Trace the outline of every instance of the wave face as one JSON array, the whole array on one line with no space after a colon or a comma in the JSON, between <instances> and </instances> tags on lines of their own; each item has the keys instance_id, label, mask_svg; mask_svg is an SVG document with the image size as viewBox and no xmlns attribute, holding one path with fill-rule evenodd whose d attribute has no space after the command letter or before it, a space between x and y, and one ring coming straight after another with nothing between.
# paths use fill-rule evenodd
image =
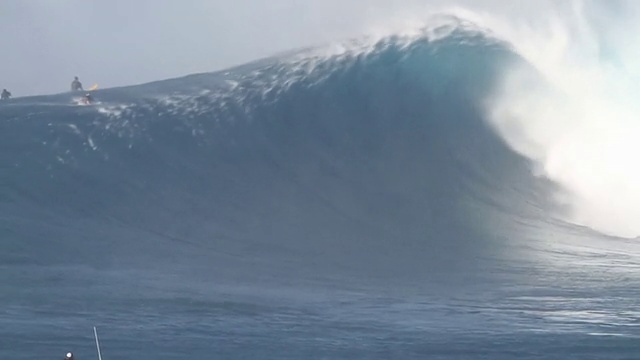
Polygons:
<instances>
[{"instance_id":1,"label":"wave face","mask_svg":"<svg viewBox=\"0 0 640 360\"><path fill-rule=\"evenodd\" d=\"M3 160L10 175L2 192L3 216L9 241L3 243L5 261L29 264L74 262L129 266L168 261L187 264L200 263L214 269L243 269L242 276L288 273L294 268L297 274L368 274L374 277L427 277L442 273L467 272L477 259L499 255L490 215L539 217L544 189L530 174L527 162L509 150L484 121L482 104L495 85L500 69L518 59L503 45L469 29L444 27L429 36L414 38L393 37L333 55L304 53L247 65L223 73L205 74L135 87L97 92L100 104L88 107L69 105L70 95L23 99L1 107Z\"/></svg>"},{"instance_id":2,"label":"wave face","mask_svg":"<svg viewBox=\"0 0 640 360\"><path fill-rule=\"evenodd\" d=\"M543 190L527 169L528 163L508 149L483 120L482 102L494 86L501 68L518 59L501 44L462 26L447 26L415 38L393 37L331 55L306 52L260 62L219 73L198 75L135 87L97 92L101 104L87 107L68 105L70 95L23 99L1 107L3 156L10 177L2 190L4 227L10 240L2 244L4 261L32 264L72 261L127 266L168 261L187 264L200 263L252 277L267 273L332 274L411 278L466 271L479 259L497 255L496 234L491 230L487 213L501 213L505 216L538 217Z\"/></svg>"}]
</instances>

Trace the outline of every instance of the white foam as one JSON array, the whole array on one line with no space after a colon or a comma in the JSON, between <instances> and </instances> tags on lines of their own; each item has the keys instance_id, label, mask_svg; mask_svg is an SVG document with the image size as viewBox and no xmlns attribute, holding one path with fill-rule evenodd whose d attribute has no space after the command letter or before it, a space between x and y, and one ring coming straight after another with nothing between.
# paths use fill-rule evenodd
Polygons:
<instances>
[{"instance_id":1,"label":"white foam","mask_svg":"<svg viewBox=\"0 0 640 360\"><path fill-rule=\"evenodd\" d=\"M608 18L600 16L603 10L590 7L593 3L574 0L569 8L550 12L548 18L535 24L517 25L503 19L486 19L493 30L504 39L544 77L547 86L539 86L531 82L530 69L515 67L506 71L503 85L489 106L490 116L499 131L513 148L535 161L541 174L563 186L566 192L557 197L571 206L570 220L608 234L635 238L640 232L640 169L637 165L637 156L640 152L640 108L637 104L640 88L637 84L637 77L640 73L640 48L635 41L639 26L629 26L628 20L640 18L640 6L627 2L626 15Z\"/></svg>"}]
</instances>

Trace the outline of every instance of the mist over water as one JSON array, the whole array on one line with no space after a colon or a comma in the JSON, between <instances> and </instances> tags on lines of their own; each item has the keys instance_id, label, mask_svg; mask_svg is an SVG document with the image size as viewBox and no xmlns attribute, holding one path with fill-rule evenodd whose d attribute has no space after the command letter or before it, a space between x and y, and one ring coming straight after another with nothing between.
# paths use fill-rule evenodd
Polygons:
<instances>
[{"instance_id":1,"label":"mist over water","mask_svg":"<svg viewBox=\"0 0 640 360\"><path fill-rule=\"evenodd\" d=\"M511 25L502 25L499 32L527 62L527 66L519 66L505 71L502 89L488 106L491 117L498 129L513 148L535 161L540 174L560 184L565 190L557 195L557 201L572 207L567 220L616 236L637 237L639 229L636 221L640 207L640 189L636 186L639 174L634 165L639 127L637 99L639 94L637 63L638 46L631 40L637 33L637 26L630 20L638 17L638 7L631 3L620 3L620 8L611 8L598 2L573 2L569 10L553 14L534 27Z\"/></svg>"}]
</instances>

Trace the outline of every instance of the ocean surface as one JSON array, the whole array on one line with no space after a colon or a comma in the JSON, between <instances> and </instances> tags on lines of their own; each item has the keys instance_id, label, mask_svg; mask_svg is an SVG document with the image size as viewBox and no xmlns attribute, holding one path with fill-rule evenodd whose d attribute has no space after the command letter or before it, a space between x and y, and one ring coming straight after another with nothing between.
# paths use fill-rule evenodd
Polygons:
<instances>
[{"instance_id":1,"label":"ocean surface","mask_svg":"<svg viewBox=\"0 0 640 360\"><path fill-rule=\"evenodd\" d=\"M94 91L97 103L83 107L74 93L18 98L0 103L0 357L4 359L61 359L71 350L78 360L97 359L92 327L97 326L105 359L636 359L640 357L639 277L640 247L635 239L614 237L566 220L567 209L555 199L562 186L537 173L535 164L505 140L488 117L486 109L506 68L529 65L508 44L454 19L415 35L397 35L351 42L339 49L306 49L264 59L227 70L134 86Z\"/></svg>"}]
</instances>

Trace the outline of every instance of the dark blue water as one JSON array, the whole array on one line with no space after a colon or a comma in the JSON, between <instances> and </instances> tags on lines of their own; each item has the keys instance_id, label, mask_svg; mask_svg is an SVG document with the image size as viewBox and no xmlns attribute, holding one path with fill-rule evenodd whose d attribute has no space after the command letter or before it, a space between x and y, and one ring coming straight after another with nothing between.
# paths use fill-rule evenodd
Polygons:
<instances>
[{"instance_id":1,"label":"dark blue water","mask_svg":"<svg viewBox=\"0 0 640 360\"><path fill-rule=\"evenodd\" d=\"M99 327L105 360L119 358L154 359L214 358L242 359L632 359L640 352L637 289L638 246L633 241L611 238L561 221L551 200L555 185L532 175L530 162L511 151L485 120L482 109L504 68L521 61L502 44L473 31L455 30L440 39L392 37L335 55L305 52L265 60L217 73L196 75L132 87L96 91L97 105L78 106L74 93L16 99L0 104L0 355L4 358L57 358L72 350L79 360L96 357L92 327Z\"/></svg>"}]
</instances>

